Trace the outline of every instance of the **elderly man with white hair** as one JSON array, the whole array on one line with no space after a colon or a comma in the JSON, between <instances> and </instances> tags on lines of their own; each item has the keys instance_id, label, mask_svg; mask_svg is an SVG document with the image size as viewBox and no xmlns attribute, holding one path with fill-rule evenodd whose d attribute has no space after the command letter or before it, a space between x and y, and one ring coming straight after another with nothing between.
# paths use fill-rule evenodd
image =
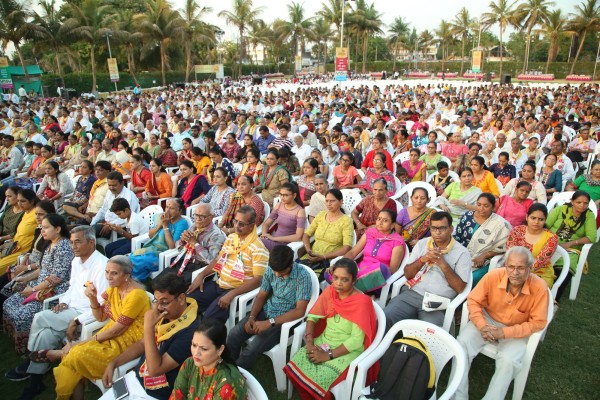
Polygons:
<instances>
[{"instance_id":1,"label":"elderly man with white hair","mask_svg":"<svg viewBox=\"0 0 600 400\"><path fill-rule=\"evenodd\" d=\"M470 321L461 330L457 339L466 352L469 366L486 343L497 343L496 369L483 400L497 400L504 399L511 382L519 370L527 348L528 339L533 333L543 330L547 323L548 299L548 288L545 282L531 271L535 259L527 248L517 245L506 252L504 267L493 270L487 273L469 295L467 299ZM466 373L455 395L455 400L468 400L468 373Z\"/></svg>"},{"instance_id":2,"label":"elderly man with white hair","mask_svg":"<svg viewBox=\"0 0 600 400\"><path fill-rule=\"evenodd\" d=\"M453 125L450 131L452 134L456 134L456 133L460 134L462 139L466 139L470 137L471 135L471 130L467 125L466 127L465 122L463 118L458 118L455 125Z\"/></svg>"}]
</instances>

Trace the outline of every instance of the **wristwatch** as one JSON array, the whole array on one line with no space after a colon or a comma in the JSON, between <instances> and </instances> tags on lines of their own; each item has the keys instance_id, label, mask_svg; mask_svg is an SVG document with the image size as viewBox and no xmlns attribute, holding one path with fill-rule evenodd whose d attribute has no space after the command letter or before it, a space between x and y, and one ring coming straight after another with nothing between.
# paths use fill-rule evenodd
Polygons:
<instances>
[{"instance_id":1,"label":"wristwatch","mask_svg":"<svg viewBox=\"0 0 600 400\"><path fill-rule=\"evenodd\" d=\"M74 317L73 320L76 324L77 325L81 325L81 323L78 319L78 317Z\"/></svg>"},{"instance_id":2,"label":"wristwatch","mask_svg":"<svg viewBox=\"0 0 600 400\"><path fill-rule=\"evenodd\" d=\"M321 349L328 353L329 357L330 361L331 360L334 358L332 350L328 344L324 343L320 345Z\"/></svg>"},{"instance_id":3,"label":"wristwatch","mask_svg":"<svg viewBox=\"0 0 600 400\"><path fill-rule=\"evenodd\" d=\"M271 325L271 327L274 327L276 325L275 320L274 318L270 318L269 321Z\"/></svg>"}]
</instances>

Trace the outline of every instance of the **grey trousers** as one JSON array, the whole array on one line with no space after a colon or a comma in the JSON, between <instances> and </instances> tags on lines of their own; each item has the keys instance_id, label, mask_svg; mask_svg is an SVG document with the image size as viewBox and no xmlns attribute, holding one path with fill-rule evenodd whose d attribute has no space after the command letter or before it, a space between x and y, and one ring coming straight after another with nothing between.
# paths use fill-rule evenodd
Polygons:
<instances>
[{"instance_id":1,"label":"grey trousers","mask_svg":"<svg viewBox=\"0 0 600 400\"><path fill-rule=\"evenodd\" d=\"M227 347L233 359L236 360L236 365L247 370L251 369L260 355L264 352L269 350L279 343L280 338L281 326L279 325L270 328L259 335L252 335L247 333L244 328L248 318L248 316L236 324L227 337ZM255 320L259 321L263 321L267 319L262 309ZM242 350L242 346L251 336L254 339L248 343L246 347Z\"/></svg>"},{"instance_id":2,"label":"grey trousers","mask_svg":"<svg viewBox=\"0 0 600 400\"><path fill-rule=\"evenodd\" d=\"M390 301L383 311L386 317L386 332L397 322L407 319L416 319L428 322L441 327L443 323L445 315L445 310L439 311L426 311L422 310L423 296L404 285L401 289L399 294Z\"/></svg>"},{"instance_id":3,"label":"grey trousers","mask_svg":"<svg viewBox=\"0 0 600 400\"><path fill-rule=\"evenodd\" d=\"M526 351L528 338L508 339L500 339L497 345L498 350L497 357L495 361L495 371L489 384L488 389L483 399L488 400L503 400L505 397L511 382L514 378L517 372L521 369L522 361ZM481 336L479 329L470 321L467 325L462 329L457 339L466 352L468 364L468 368L456 393L454 399L457 400L468 400L468 374L472 360L477 356L486 343ZM492 319L484 312L488 324L500 327L504 327L504 325Z\"/></svg>"},{"instance_id":4,"label":"grey trousers","mask_svg":"<svg viewBox=\"0 0 600 400\"><path fill-rule=\"evenodd\" d=\"M75 310L69 308L58 313L48 310L42 311L36 314L33 321L28 342L28 347L29 351L38 351L46 349L57 349L62 347L62 341L66 335L66 331L70 322L80 313ZM40 363L30 362L27 372L33 374L45 374L51 366L47 363Z\"/></svg>"}]
</instances>

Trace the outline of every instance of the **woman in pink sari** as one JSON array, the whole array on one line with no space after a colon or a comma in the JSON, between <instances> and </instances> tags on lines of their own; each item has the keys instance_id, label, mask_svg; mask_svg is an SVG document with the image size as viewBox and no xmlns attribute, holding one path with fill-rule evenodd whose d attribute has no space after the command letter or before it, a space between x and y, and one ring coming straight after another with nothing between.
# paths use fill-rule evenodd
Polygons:
<instances>
[{"instance_id":1,"label":"woman in pink sari","mask_svg":"<svg viewBox=\"0 0 600 400\"><path fill-rule=\"evenodd\" d=\"M358 263L358 279L355 286L364 293L370 293L375 291L385 285L386 280L399 269L405 254L406 245L402 237L393 230L397 215L393 210L384 209L379 212L375 226L368 228L355 245L349 252L344 255L345 258L355 259L363 251L362 259ZM326 272L325 277L330 282L331 276Z\"/></svg>"}]
</instances>

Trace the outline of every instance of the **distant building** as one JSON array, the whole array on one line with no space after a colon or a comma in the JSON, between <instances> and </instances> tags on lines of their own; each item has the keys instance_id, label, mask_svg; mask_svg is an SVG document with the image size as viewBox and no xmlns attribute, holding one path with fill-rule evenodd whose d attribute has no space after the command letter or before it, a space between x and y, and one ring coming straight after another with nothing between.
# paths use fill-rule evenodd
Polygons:
<instances>
[{"instance_id":1,"label":"distant building","mask_svg":"<svg viewBox=\"0 0 600 400\"><path fill-rule=\"evenodd\" d=\"M437 55L438 47L435 45L431 45L423 50L419 50L409 49L401 44L395 44L395 43L391 45L390 52L391 50L392 54L398 56L397 60L402 61L416 61L425 61L423 60L431 61L435 60Z\"/></svg>"}]
</instances>

